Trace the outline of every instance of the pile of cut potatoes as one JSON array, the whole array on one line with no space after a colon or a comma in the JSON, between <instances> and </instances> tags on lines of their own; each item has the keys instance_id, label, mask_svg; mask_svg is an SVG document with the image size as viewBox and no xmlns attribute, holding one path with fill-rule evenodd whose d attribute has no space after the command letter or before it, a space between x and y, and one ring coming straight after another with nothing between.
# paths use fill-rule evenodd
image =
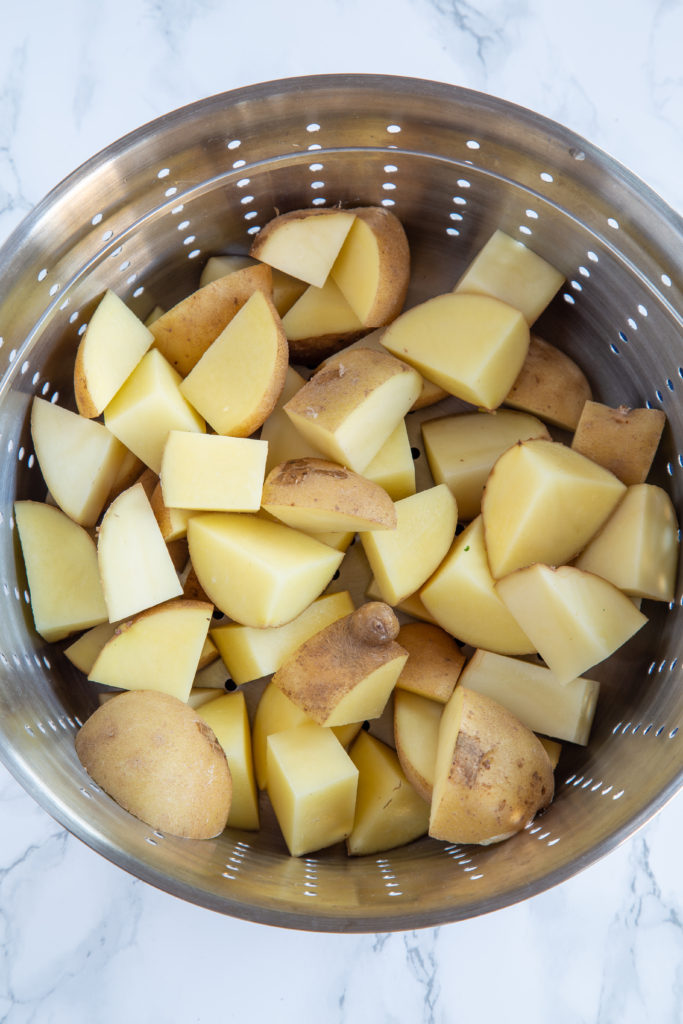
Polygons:
<instances>
[{"instance_id":1,"label":"pile of cut potatoes","mask_svg":"<svg viewBox=\"0 0 683 1024\"><path fill-rule=\"evenodd\" d=\"M256 237L249 256L212 256L195 291L168 310L156 309L143 324L112 290L103 295L80 341L74 368L75 410L35 397L30 415L33 446L47 489L46 501L17 500L15 512L36 630L96 684L101 704L76 734L76 751L87 772L121 806L153 827L187 838L213 838L226 828L259 829L259 790L268 796L289 852L296 857L343 842L351 856L383 852L426 835L448 842L490 844L516 834L551 803L561 743L588 744L600 686L586 674L646 626L641 601L672 601L678 560L678 525L670 497L647 479L665 423L662 411L608 407L593 400L590 383L575 362L531 329L563 283L559 271L520 242L497 230L449 291L405 309L410 273L410 247L400 220L384 207L302 209L276 216ZM417 411L429 473L418 484L406 419ZM346 567L363 588L344 585ZM467 405L454 414L451 395Z\"/></svg>"}]
</instances>

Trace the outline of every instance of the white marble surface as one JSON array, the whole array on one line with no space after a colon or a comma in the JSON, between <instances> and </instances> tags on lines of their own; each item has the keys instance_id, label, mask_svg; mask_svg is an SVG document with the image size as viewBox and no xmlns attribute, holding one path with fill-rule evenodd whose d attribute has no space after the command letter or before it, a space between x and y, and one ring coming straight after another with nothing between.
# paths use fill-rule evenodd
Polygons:
<instances>
[{"instance_id":1,"label":"white marble surface","mask_svg":"<svg viewBox=\"0 0 683 1024\"><path fill-rule=\"evenodd\" d=\"M680 876L683 793L623 846L557 889L486 917L422 932L359 936L319 936L268 928L220 917L156 891L105 862L48 818L3 769L0 774L0 1018L6 1024L119 1024L123 1021L168 1024L225 1020L436 1022L468 1020L568 1024L672 1024L683 1019L683 887ZM472 87L520 103L571 127L630 167L678 210L683 210L683 72L683 4L678 0L578 0L567 6L551 0L321 0L288 5L262 0L243 3L214 0L63 0L59 3L1 1L0 43L0 241L50 188L89 155L151 118L206 95L263 80L297 74L350 71L416 75Z\"/></svg>"}]
</instances>

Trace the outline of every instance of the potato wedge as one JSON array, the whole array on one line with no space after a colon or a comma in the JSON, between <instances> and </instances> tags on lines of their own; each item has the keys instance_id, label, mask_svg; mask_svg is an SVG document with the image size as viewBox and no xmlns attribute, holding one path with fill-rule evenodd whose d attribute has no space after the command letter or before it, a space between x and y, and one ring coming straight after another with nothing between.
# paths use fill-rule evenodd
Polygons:
<instances>
[{"instance_id":1,"label":"potato wedge","mask_svg":"<svg viewBox=\"0 0 683 1024\"><path fill-rule=\"evenodd\" d=\"M333 279L329 277L321 287L310 285L292 305L281 321L289 344L290 358L293 363L305 366L316 366L328 356L346 347L365 333L365 328Z\"/></svg>"},{"instance_id":2,"label":"potato wedge","mask_svg":"<svg viewBox=\"0 0 683 1024\"><path fill-rule=\"evenodd\" d=\"M256 236L251 248L251 256L300 280L319 288L324 284L355 218L353 213L334 208L293 210L277 216L268 222Z\"/></svg>"},{"instance_id":3,"label":"potato wedge","mask_svg":"<svg viewBox=\"0 0 683 1024\"><path fill-rule=\"evenodd\" d=\"M394 735L397 755L402 768L408 780L423 800L430 802L432 797L440 721L444 704L408 691L397 688L394 694Z\"/></svg>"},{"instance_id":4,"label":"potato wedge","mask_svg":"<svg viewBox=\"0 0 683 1024\"><path fill-rule=\"evenodd\" d=\"M590 383L581 369L567 354L532 332L527 355L518 376L504 400L503 405L534 415L546 422L571 431L575 431L585 403L592 398Z\"/></svg>"},{"instance_id":5,"label":"potato wedge","mask_svg":"<svg viewBox=\"0 0 683 1024\"><path fill-rule=\"evenodd\" d=\"M587 401L584 406L572 440L573 449L608 469L627 485L645 483L653 462L666 421L664 410L649 408L631 409L623 405L615 409L595 401Z\"/></svg>"},{"instance_id":6,"label":"potato wedge","mask_svg":"<svg viewBox=\"0 0 683 1024\"><path fill-rule=\"evenodd\" d=\"M199 714L203 721L210 727L224 751L229 765L232 782L232 798L227 823L228 827L252 831L259 829L259 816L258 793L254 774L250 726L244 693L240 691L220 696L201 704Z\"/></svg>"},{"instance_id":7,"label":"potato wedge","mask_svg":"<svg viewBox=\"0 0 683 1024\"><path fill-rule=\"evenodd\" d=\"M465 657L451 635L439 627L425 622L411 622L401 625L396 641L406 649L409 655L408 660L396 683L397 689L409 691L441 703L446 703L453 691L465 661Z\"/></svg>"}]
</instances>

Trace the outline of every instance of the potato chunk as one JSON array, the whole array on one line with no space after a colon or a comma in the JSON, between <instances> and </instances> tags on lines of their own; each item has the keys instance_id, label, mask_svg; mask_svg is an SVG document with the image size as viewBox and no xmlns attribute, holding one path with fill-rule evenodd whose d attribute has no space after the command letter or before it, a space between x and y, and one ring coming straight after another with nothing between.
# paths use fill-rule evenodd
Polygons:
<instances>
[{"instance_id":1,"label":"potato chunk","mask_svg":"<svg viewBox=\"0 0 683 1024\"><path fill-rule=\"evenodd\" d=\"M181 509L255 512L260 508L268 443L259 439L193 433L184 431L171 431L163 451L160 474L164 504L172 508Z\"/></svg>"},{"instance_id":2,"label":"potato chunk","mask_svg":"<svg viewBox=\"0 0 683 1024\"><path fill-rule=\"evenodd\" d=\"M354 222L354 213L331 208L296 210L281 214L270 220L256 236L251 248L251 255L261 261L311 285L322 287Z\"/></svg>"},{"instance_id":3,"label":"potato chunk","mask_svg":"<svg viewBox=\"0 0 683 1024\"><path fill-rule=\"evenodd\" d=\"M484 295L446 293L430 299L404 312L386 328L381 339L382 345L395 356L413 366L424 376L458 398L485 409L495 409L503 402L521 369L529 346L529 328L519 310L497 299Z\"/></svg>"},{"instance_id":4,"label":"potato chunk","mask_svg":"<svg viewBox=\"0 0 683 1024\"><path fill-rule=\"evenodd\" d=\"M626 487L612 473L559 442L537 439L520 442L509 449L497 460L487 480L482 501L482 515L486 548L492 577L498 578L534 561L559 566L575 557L607 519L623 495Z\"/></svg>"},{"instance_id":5,"label":"potato chunk","mask_svg":"<svg viewBox=\"0 0 683 1024\"><path fill-rule=\"evenodd\" d=\"M590 383L578 365L564 352L532 333L526 358L518 376L504 401L504 405L535 415L546 422L571 431L575 430L586 402L592 399Z\"/></svg>"},{"instance_id":6,"label":"potato chunk","mask_svg":"<svg viewBox=\"0 0 683 1024\"><path fill-rule=\"evenodd\" d=\"M614 409L600 403L590 401L585 403L572 442L572 448L610 470L627 485L646 482L666 421L664 410L643 408L631 409L624 406Z\"/></svg>"},{"instance_id":7,"label":"potato chunk","mask_svg":"<svg viewBox=\"0 0 683 1024\"><path fill-rule=\"evenodd\" d=\"M203 839L218 836L225 827L231 805L232 783L226 757L215 736L196 711L177 698L156 691L132 691L115 695L93 713L76 735L76 752L88 774L121 806L153 828L184 838Z\"/></svg>"},{"instance_id":8,"label":"potato chunk","mask_svg":"<svg viewBox=\"0 0 683 1024\"><path fill-rule=\"evenodd\" d=\"M254 774L250 727L244 694L240 691L216 697L201 704L199 714L202 720L210 727L224 751L229 765L232 782L232 799L226 826L251 831L259 829L259 817L258 794Z\"/></svg>"},{"instance_id":9,"label":"potato chunk","mask_svg":"<svg viewBox=\"0 0 683 1024\"><path fill-rule=\"evenodd\" d=\"M307 366L315 366L323 359L357 339L364 331L363 325L333 279L329 277L321 287L310 285L293 304L281 321L289 344L290 358L295 363Z\"/></svg>"},{"instance_id":10,"label":"potato chunk","mask_svg":"<svg viewBox=\"0 0 683 1024\"><path fill-rule=\"evenodd\" d=\"M424 622L409 622L401 625L396 641L408 651L408 660L396 684L398 689L409 691L444 704L450 698L465 661L465 657L452 637L446 631L435 625Z\"/></svg>"},{"instance_id":11,"label":"potato chunk","mask_svg":"<svg viewBox=\"0 0 683 1024\"><path fill-rule=\"evenodd\" d=\"M405 690L397 689L394 695L394 736L397 755L406 777L419 795L429 803L432 797L439 727L444 704Z\"/></svg>"}]
</instances>

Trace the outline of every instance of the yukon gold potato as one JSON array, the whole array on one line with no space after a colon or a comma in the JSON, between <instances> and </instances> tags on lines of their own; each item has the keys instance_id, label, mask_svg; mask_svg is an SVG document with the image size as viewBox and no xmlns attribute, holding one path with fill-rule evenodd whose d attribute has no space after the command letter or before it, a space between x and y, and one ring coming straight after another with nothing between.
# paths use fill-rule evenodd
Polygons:
<instances>
[{"instance_id":1,"label":"yukon gold potato","mask_svg":"<svg viewBox=\"0 0 683 1024\"><path fill-rule=\"evenodd\" d=\"M351 210L355 218L330 272L331 276L365 328L376 328L391 322L400 312L405 301L410 276L410 251L404 228L398 218L385 207L362 207Z\"/></svg>"},{"instance_id":2,"label":"yukon gold potato","mask_svg":"<svg viewBox=\"0 0 683 1024\"><path fill-rule=\"evenodd\" d=\"M449 552L435 572L419 592L422 602L434 619L442 628L462 642L475 647L482 647L502 653L516 655L532 653L535 647L497 593L487 560L481 516L477 516L454 541Z\"/></svg>"},{"instance_id":3,"label":"yukon gold potato","mask_svg":"<svg viewBox=\"0 0 683 1024\"><path fill-rule=\"evenodd\" d=\"M348 352L345 358L316 373L284 406L285 411L304 438L327 458L362 474L411 407L421 389L421 378L411 367L386 353L360 348Z\"/></svg>"},{"instance_id":4,"label":"yukon gold potato","mask_svg":"<svg viewBox=\"0 0 683 1024\"><path fill-rule=\"evenodd\" d=\"M402 419L377 454L363 471L363 476L382 487L393 501L397 501L416 492L415 462L405 421Z\"/></svg>"},{"instance_id":5,"label":"yukon gold potato","mask_svg":"<svg viewBox=\"0 0 683 1024\"><path fill-rule=\"evenodd\" d=\"M546 427L537 417L510 410L499 409L494 412L481 412L465 413L436 418L422 423L421 428L425 451L434 483L446 483L457 501L459 518L468 522L480 514L483 490L488 475L499 456L517 441L535 438L552 439Z\"/></svg>"},{"instance_id":6,"label":"yukon gold potato","mask_svg":"<svg viewBox=\"0 0 683 1024\"><path fill-rule=\"evenodd\" d=\"M99 576L96 547L88 532L56 507L40 502L21 500L14 503L14 517L25 566L32 613L36 630L48 642L57 641L73 633L106 622L107 609Z\"/></svg>"},{"instance_id":7,"label":"yukon gold potato","mask_svg":"<svg viewBox=\"0 0 683 1024\"><path fill-rule=\"evenodd\" d=\"M87 677L92 681L129 690L153 690L165 692L185 702L188 698L198 666L213 611L212 604L177 598L144 611L133 618L118 625L113 635L104 645L91 668Z\"/></svg>"},{"instance_id":8,"label":"yukon gold potato","mask_svg":"<svg viewBox=\"0 0 683 1024\"><path fill-rule=\"evenodd\" d=\"M537 733L585 746L588 742L598 700L600 683L584 677L578 677L562 684L547 666L528 660L509 657L478 648L467 662L460 679L461 685L495 700L504 706L531 730Z\"/></svg>"},{"instance_id":9,"label":"yukon gold potato","mask_svg":"<svg viewBox=\"0 0 683 1024\"><path fill-rule=\"evenodd\" d=\"M520 241L514 239L500 230L496 230L479 252L456 284L454 291L478 293L493 296L518 308L523 314L528 324L532 325L549 303L564 282L564 275L553 266Z\"/></svg>"},{"instance_id":10,"label":"yukon gold potato","mask_svg":"<svg viewBox=\"0 0 683 1024\"><path fill-rule=\"evenodd\" d=\"M355 218L354 213L332 208L294 210L277 216L267 223L256 236L252 244L251 253L253 257L298 279L320 288L324 284Z\"/></svg>"},{"instance_id":11,"label":"yukon gold potato","mask_svg":"<svg viewBox=\"0 0 683 1024\"><path fill-rule=\"evenodd\" d=\"M400 625L390 607L380 602L364 604L352 613L329 624L298 647L281 665L273 677L273 682L313 720L324 726L344 725L380 717L409 654L395 640Z\"/></svg>"},{"instance_id":12,"label":"yukon gold potato","mask_svg":"<svg viewBox=\"0 0 683 1024\"><path fill-rule=\"evenodd\" d=\"M88 675L96 659L104 645L114 634L117 624L106 621L90 628L83 633L67 647L64 649L64 653L71 663L86 675Z\"/></svg>"},{"instance_id":13,"label":"yukon gold potato","mask_svg":"<svg viewBox=\"0 0 683 1024\"><path fill-rule=\"evenodd\" d=\"M198 434L185 431L171 431L163 451L160 476L164 505L178 509L240 511L256 511L260 508L268 443L259 439L206 434Z\"/></svg>"},{"instance_id":14,"label":"yukon gold potato","mask_svg":"<svg viewBox=\"0 0 683 1024\"><path fill-rule=\"evenodd\" d=\"M326 588L343 559L343 554L305 534L280 523L273 523L249 513L198 513L188 523L188 536L190 557L200 585L216 607L237 622L254 627L278 626L295 618Z\"/></svg>"},{"instance_id":15,"label":"yukon gold potato","mask_svg":"<svg viewBox=\"0 0 683 1024\"><path fill-rule=\"evenodd\" d=\"M213 732L226 755L232 780L232 800L226 826L246 830L257 830L259 826L258 794L254 774L250 727L245 698L242 691L223 695L201 705L200 716Z\"/></svg>"},{"instance_id":16,"label":"yukon gold potato","mask_svg":"<svg viewBox=\"0 0 683 1024\"><path fill-rule=\"evenodd\" d=\"M625 492L625 485L607 470L559 442L537 439L516 443L497 460L487 480L482 501L482 514L487 555L492 576L498 578L533 562L560 565L575 557L608 518Z\"/></svg>"},{"instance_id":17,"label":"yukon gold potato","mask_svg":"<svg viewBox=\"0 0 683 1024\"><path fill-rule=\"evenodd\" d=\"M364 330L363 324L347 301L334 280L330 276L320 288L310 285L292 305L282 319L282 325L288 340L291 360L298 365L316 366L323 359L354 341Z\"/></svg>"},{"instance_id":18,"label":"yukon gold potato","mask_svg":"<svg viewBox=\"0 0 683 1024\"><path fill-rule=\"evenodd\" d=\"M152 333L112 290L107 290L96 308L80 341L76 356L74 371L74 389L77 407L80 414L88 418L94 418L100 415L149 348L154 339Z\"/></svg>"},{"instance_id":19,"label":"yukon gold potato","mask_svg":"<svg viewBox=\"0 0 683 1024\"><path fill-rule=\"evenodd\" d=\"M268 794L285 841L292 856L301 856L327 847L344 840L350 834L353 824L358 778L358 770L332 731L312 721L270 735L267 742Z\"/></svg>"},{"instance_id":20,"label":"yukon gold potato","mask_svg":"<svg viewBox=\"0 0 683 1024\"><path fill-rule=\"evenodd\" d=\"M429 822L430 805L414 789L405 775L395 751L365 731L361 731L349 750L349 756L358 770L358 783L353 828L346 841L349 855L366 855L386 851L406 844L426 834Z\"/></svg>"},{"instance_id":21,"label":"yukon gold potato","mask_svg":"<svg viewBox=\"0 0 683 1024\"><path fill-rule=\"evenodd\" d=\"M203 419L185 398L180 389L181 377L156 349L150 349L105 409L104 421L107 428L155 473L159 473L164 446L171 430L180 430L203 433L206 428Z\"/></svg>"},{"instance_id":22,"label":"yukon gold potato","mask_svg":"<svg viewBox=\"0 0 683 1024\"><path fill-rule=\"evenodd\" d=\"M188 520L194 512L190 509L170 507L165 504L160 480L157 480L154 488L149 497L150 503L161 532L162 536L167 543L186 537Z\"/></svg>"},{"instance_id":23,"label":"yukon gold potato","mask_svg":"<svg viewBox=\"0 0 683 1024\"><path fill-rule=\"evenodd\" d=\"M272 289L271 269L263 265L255 264L237 269L233 272L219 277L195 290L157 319L150 328L154 336L155 346L182 377L187 376L205 352L254 293L258 291L270 296Z\"/></svg>"},{"instance_id":24,"label":"yukon gold potato","mask_svg":"<svg viewBox=\"0 0 683 1024\"><path fill-rule=\"evenodd\" d=\"M539 739L500 703L458 684L441 717L435 767L429 833L432 837L454 843L490 844L510 837L530 823L538 812L550 804L554 794L554 778L549 758Z\"/></svg>"},{"instance_id":25,"label":"yukon gold potato","mask_svg":"<svg viewBox=\"0 0 683 1024\"><path fill-rule=\"evenodd\" d=\"M486 409L495 409L503 402L520 371L529 348L529 331L526 321L518 309L487 295L447 293L433 297L401 314L386 329L380 341L388 351L417 369L422 375L460 399Z\"/></svg>"},{"instance_id":26,"label":"yukon gold potato","mask_svg":"<svg viewBox=\"0 0 683 1024\"><path fill-rule=\"evenodd\" d=\"M98 534L97 557L109 621L123 620L145 609L182 595L182 587L143 486L139 482L117 497L109 506L102 520Z\"/></svg>"},{"instance_id":27,"label":"yukon gold potato","mask_svg":"<svg viewBox=\"0 0 683 1024\"><path fill-rule=\"evenodd\" d=\"M382 487L337 463L311 457L292 460L274 468L268 475L263 485L261 504L266 511L288 525L312 533L340 531L393 530L397 524L394 503Z\"/></svg>"},{"instance_id":28,"label":"yukon gold potato","mask_svg":"<svg viewBox=\"0 0 683 1024\"><path fill-rule=\"evenodd\" d=\"M225 827L230 808L232 791L230 771L223 751L212 731L193 708L168 694L152 691L133 691L118 694L95 711L75 736L76 752L84 768L97 784L121 806L153 828L183 838L206 839L219 835Z\"/></svg>"},{"instance_id":29,"label":"yukon gold potato","mask_svg":"<svg viewBox=\"0 0 683 1024\"><path fill-rule=\"evenodd\" d=\"M354 607L348 590L337 593L322 595L315 600L298 616L284 625L268 628L254 628L235 622L215 625L211 630L211 636L234 682L239 685L275 672L286 659L305 641L335 620L353 612Z\"/></svg>"},{"instance_id":30,"label":"yukon gold potato","mask_svg":"<svg viewBox=\"0 0 683 1024\"><path fill-rule=\"evenodd\" d=\"M627 485L644 483L648 475L666 422L665 413L660 409L644 408L632 409L622 405L615 409L597 402L590 401L585 403L572 440L572 448L608 469Z\"/></svg>"},{"instance_id":31,"label":"yukon gold potato","mask_svg":"<svg viewBox=\"0 0 683 1024\"><path fill-rule=\"evenodd\" d=\"M679 550L678 523L675 509L669 496L661 487L644 483L631 485L607 522L574 562L576 567L603 577L629 595L668 602L674 599Z\"/></svg>"},{"instance_id":32,"label":"yukon gold potato","mask_svg":"<svg viewBox=\"0 0 683 1024\"><path fill-rule=\"evenodd\" d=\"M444 630L437 626L424 622L411 622L401 625L396 641L408 652L408 660L397 681L397 689L409 691L444 704L450 698L465 661L465 657L451 636Z\"/></svg>"},{"instance_id":33,"label":"yukon gold potato","mask_svg":"<svg viewBox=\"0 0 683 1024\"><path fill-rule=\"evenodd\" d=\"M50 494L59 507L76 522L83 526L93 526L99 517L125 458L126 449L105 426L95 420L86 418L39 397L34 397L31 409L31 435L38 464Z\"/></svg>"},{"instance_id":34,"label":"yukon gold potato","mask_svg":"<svg viewBox=\"0 0 683 1024\"><path fill-rule=\"evenodd\" d=\"M423 800L430 802L432 796L439 726L443 707L441 703L408 691L397 688L394 694L394 736L397 756L407 779Z\"/></svg>"},{"instance_id":35,"label":"yukon gold potato","mask_svg":"<svg viewBox=\"0 0 683 1024\"><path fill-rule=\"evenodd\" d=\"M273 409L284 384L288 359L287 343L278 314L270 298L258 290L250 297L206 351L179 387L183 395L219 434L247 437L259 428Z\"/></svg>"},{"instance_id":36,"label":"yukon gold potato","mask_svg":"<svg viewBox=\"0 0 683 1024\"><path fill-rule=\"evenodd\" d=\"M575 430L585 403L592 398L590 383L578 365L564 352L532 333L526 358L518 376L505 399L503 404L539 417L546 422L571 431Z\"/></svg>"},{"instance_id":37,"label":"yukon gold potato","mask_svg":"<svg viewBox=\"0 0 683 1024\"><path fill-rule=\"evenodd\" d=\"M437 568L447 553L453 541L457 520L457 508L455 500L444 483L422 491L396 502L397 525L394 530L365 532L360 534L362 545L383 600L395 607L418 590Z\"/></svg>"},{"instance_id":38,"label":"yukon gold potato","mask_svg":"<svg viewBox=\"0 0 683 1024\"><path fill-rule=\"evenodd\" d=\"M609 656L646 624L648 618L634 606L632 601L612 584L598 576L567 565L556 568L537 563L516 571L499 580L496 585L497 592L534 644L536 649L560 683L567 683Z\"/></svg>"}]
</instances>

